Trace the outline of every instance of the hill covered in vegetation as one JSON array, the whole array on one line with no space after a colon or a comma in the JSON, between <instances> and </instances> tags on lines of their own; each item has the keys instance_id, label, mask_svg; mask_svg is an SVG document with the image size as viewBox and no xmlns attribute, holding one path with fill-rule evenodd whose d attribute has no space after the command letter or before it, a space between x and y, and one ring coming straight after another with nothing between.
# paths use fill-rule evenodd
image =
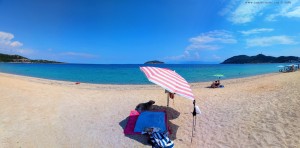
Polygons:
<instances>
[{"instance_id":1,"label":"hill covered in vegetation","mask_svg":"<svg viewBox=\"0 0 300 148\"><path fill-rule=\"evenodd\" d=\"M0 52L0 62L4 62L17 63L63 63L61 62L54 61L44 60L35 60L29 59L25 57L19 55L15 55L1 54Z\"/></svg>"},{"instance_id":2,"label":"hill covered in vegetation","mask_svg":"<svg viewBox=\"0 0 300 148\"><path fill-rule=\"evenodd\" d=\"M232 57L227 59L223 62L220 64L237 64L258 63L291 63L300 62L300 58L295 56L282 56L278 57L268 56L261 54L257 54L259 55L253 56L242 55L234 56Z\"/></svg>"},{"instance_id":3,"label":"hill covered in vegetation","mask_svg":"<svg viewBox=\"0 0 300 148\"><path fill-rule=\"evenodd\" d=\"M163 64L165 63L157 60L152 60L154 61L148 61L143 64Z\"/></svg>"}]
</instances>

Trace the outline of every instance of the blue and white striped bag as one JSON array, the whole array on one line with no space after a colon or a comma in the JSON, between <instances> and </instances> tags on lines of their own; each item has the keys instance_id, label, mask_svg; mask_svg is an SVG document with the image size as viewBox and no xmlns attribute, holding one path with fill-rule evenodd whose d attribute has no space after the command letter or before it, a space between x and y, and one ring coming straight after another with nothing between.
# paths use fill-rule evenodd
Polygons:
<instances>
[{"instance_id":1,"label":"blue and white striped bag","mask_svg":"<svg viewBox=\"0 0 300 148\"><path fill-rule=\"evenodd\" d=\"M155 148L174 148L174 144L173 141L172 141L168 138L167 134L157 133L159 132L154 132L150 135L150 139L153 145L151 145Z\"/></svg>"}]
</instances>

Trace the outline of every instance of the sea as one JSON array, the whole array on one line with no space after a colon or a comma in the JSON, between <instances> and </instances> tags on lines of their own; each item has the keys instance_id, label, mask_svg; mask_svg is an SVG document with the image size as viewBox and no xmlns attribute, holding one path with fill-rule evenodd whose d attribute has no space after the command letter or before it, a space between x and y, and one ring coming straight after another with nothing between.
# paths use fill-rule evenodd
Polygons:
<instances>
[{"instance_id":1,"label":"sea","mask_svg":"<svg viewBox=\"0 0 300 148\"><path fill-rule=\"evenodd\" d=\"M0 72L5 73L34 77L47 79L67 81L74 82L91 83L98 84L152 84L148 80L144 74L140 69L140 67L145 66L151 66L164 68L168 68L174 70L184 78L190 83L197 82L203 82L212 81L219 78L213 75L220 74L225 75L219 79L225 79L240 78L264 74L273 73L278 73L279 69L278 66L284 64L157 64L153 65L137 64L33 64L11 63L0 63Z\"/></svg>"}]
</instances>

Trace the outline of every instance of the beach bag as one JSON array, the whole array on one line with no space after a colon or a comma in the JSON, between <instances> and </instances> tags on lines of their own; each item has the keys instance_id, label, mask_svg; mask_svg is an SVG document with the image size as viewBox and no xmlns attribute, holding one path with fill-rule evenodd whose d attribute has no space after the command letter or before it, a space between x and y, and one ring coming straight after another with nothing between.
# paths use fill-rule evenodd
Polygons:
<instances>
[{"instance_id":1,"label":"beach bag","mask_svg":"<svg viewBox=\"0 0 300 148\"><path fill-rule=\"evenodd\" d=\"M174 144L173 141L172 141L168 138L167 134L160 133L156 132L152 132L154 133L150 134L150 139L152 144L152 148L174 148Z\"/></svg>"}]
</instances>

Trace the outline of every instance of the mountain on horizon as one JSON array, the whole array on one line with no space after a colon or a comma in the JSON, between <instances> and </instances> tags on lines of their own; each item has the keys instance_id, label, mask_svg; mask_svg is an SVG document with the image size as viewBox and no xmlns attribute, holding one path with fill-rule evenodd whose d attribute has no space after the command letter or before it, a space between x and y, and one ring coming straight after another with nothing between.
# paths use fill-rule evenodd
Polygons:
<instances>
[{"instance_id":1,"label":"mountain on horizon","mask_svg":"<svg viewBox=\"0 0 300 148\"><path fill-rule=\"evenodd\" d=\"M38 59L39 60L34 60L18 55L14 55L4 54L0 53L0 62L18 63L63 63L61 62L53 61Z\"/></svg>"},{"instance_id":2,"label":"mountain on horizon","mask_svg":"<svg viewBox=\"0 0 300 148\"><path fill-rule=\"evenodd\" d=\"M300 57L292 56L282 56L278 57L268 56L261 54L257 54L259 55L253 56L242 55L234 56L232 57L227 59L220 64L239 64L256 63L291 63L300 62Z\"/></svg>"}]
</instances>

